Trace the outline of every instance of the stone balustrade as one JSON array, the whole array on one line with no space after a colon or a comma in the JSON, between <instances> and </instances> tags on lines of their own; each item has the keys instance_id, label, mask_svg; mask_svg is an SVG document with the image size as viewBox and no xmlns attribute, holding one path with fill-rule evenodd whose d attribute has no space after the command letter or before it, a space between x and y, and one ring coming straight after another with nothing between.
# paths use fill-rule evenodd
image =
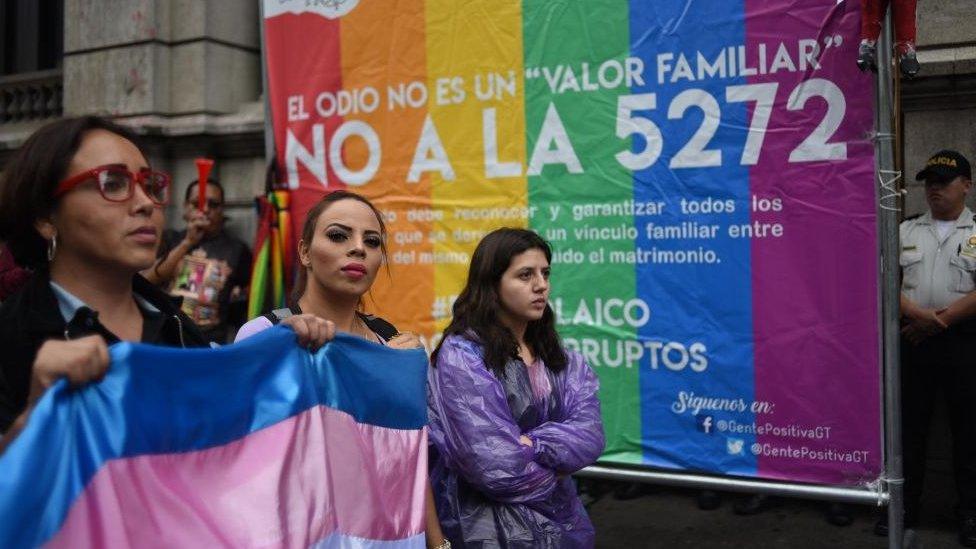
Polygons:
<instances>
[{"instance_id":1,"label":"stone balustrade","mask_svg":"<svg viewBox=\"0 0 976 549\"><path fill-rule=\"evenodd\" d=\"M0 124L55 118L62 116L63 85L62 71L57 69L0 76Z\"/></svg>"}]
</instances>

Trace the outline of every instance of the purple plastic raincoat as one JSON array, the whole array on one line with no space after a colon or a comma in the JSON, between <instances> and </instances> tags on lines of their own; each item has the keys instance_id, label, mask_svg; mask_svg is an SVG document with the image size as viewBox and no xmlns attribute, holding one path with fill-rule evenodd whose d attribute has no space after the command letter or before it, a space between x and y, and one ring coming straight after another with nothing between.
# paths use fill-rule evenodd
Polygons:
<instances>
[{"instance_id":1,"label":"purple plastic raincoat","mask_svg":"<svg viewBox=\"0 0 976 549\"><path fill-rule=\"evenodd\" d=\"M580 355L567 351L568 366L557 375L541 364L528 367L518 359L508 362L504 379L500 379L486 367L478 344L462 336L447 337L438 356L436 367L429 370L428 397L432 471L431 478L438 513L444 532L455 547L559 548L594 547L594 530L568 475L594 462L603 450L605 442L597 396L598 380ZM518 443L522 434L533 440L533 448Z\"/></svg>"}]
</instances>

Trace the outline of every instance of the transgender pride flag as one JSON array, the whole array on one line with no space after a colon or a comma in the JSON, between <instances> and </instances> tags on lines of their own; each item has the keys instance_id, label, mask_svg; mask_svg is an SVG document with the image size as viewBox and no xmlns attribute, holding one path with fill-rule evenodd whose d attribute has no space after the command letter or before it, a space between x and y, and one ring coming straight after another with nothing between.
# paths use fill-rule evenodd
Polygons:
<instances>
[{"instance_id":1,"label":"transgender pride flag","mask_svg":"<svg viewBox=\"0 0 976 549\"><path fill-rule=\"evenodd\" d=\"M424 500L426 485L426 414L424 384L427 359L423 350L398 351L342 335L313 355L295 344L292 331L277 327L235 345L220 349L180 350L125 343L111 347L112 368L103 382L74 391L61 381L40 400L27 428L0 459L0 547L316 547L404 548L424 546Z\"/></svg>"}]
</instances>

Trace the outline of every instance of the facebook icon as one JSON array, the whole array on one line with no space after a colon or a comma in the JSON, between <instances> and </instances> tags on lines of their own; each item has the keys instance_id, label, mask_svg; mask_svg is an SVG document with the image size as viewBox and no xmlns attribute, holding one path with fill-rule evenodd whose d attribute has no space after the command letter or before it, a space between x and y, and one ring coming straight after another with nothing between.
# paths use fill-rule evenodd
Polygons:
<instances>
[{"instance_id":1,"label":"facebook icon","mask_svg":"<svg viewBox=\"0 0 976 549\"><path fill-rule=\"evenodd\" d=\"M700 415L696 417L697 429L702 432L706 434L710 434L712 429L713 423L713 416L709 415Z\"/></svg>"}]
</instances>

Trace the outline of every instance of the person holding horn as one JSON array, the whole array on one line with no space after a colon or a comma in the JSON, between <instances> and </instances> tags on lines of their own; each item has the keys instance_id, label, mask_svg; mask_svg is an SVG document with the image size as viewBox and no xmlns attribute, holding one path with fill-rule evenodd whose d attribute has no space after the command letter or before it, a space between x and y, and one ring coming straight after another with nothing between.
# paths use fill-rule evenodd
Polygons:
<instances>
[{"instance_id":1,"label":"person holding horn","mask_svg":"<svg viewBox=\"0 0 976 549\"><path fill-rule=\"evenodd\" d=\"M199 325L209 341L224 343L230 338L230 332L244 321L244 306L251 275L252 255L248 246L225 230L224 189L220 182L201 173L201 177L191 182L186 188L182 215L186 223L186 229L179 231L165 231L156 264L143 274L155 284L164 287L170 295L182 299L181 309Z\"/></svg>"}]
</instances>

